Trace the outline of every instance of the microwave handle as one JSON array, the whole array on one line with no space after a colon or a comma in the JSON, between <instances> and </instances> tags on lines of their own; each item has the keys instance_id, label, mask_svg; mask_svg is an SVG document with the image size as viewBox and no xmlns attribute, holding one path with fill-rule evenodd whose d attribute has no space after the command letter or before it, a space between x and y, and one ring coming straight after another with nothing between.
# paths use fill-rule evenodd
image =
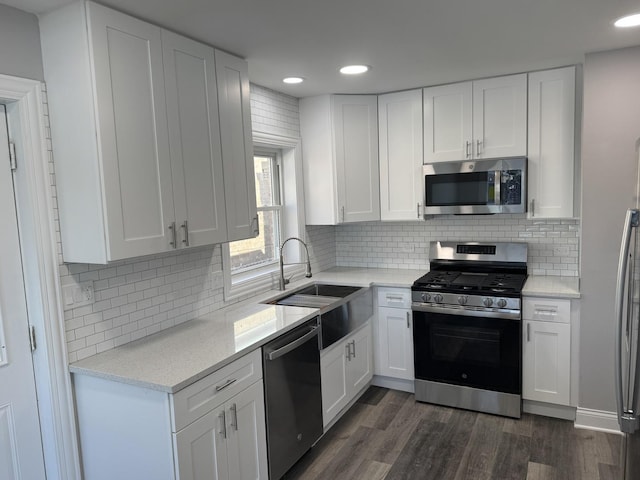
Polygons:
<instances>
[{"instance_id":1,"label":"microwave handle","mask_svg":"<svg viewBox=\"0 0 640 480\"><path fill-rule=\"evenodd\" d=\"M501 194L500 190L501 186L501 171L497 169L494 173L494 205L500 205L501 203Z\"/></svg>"}]
</instances>

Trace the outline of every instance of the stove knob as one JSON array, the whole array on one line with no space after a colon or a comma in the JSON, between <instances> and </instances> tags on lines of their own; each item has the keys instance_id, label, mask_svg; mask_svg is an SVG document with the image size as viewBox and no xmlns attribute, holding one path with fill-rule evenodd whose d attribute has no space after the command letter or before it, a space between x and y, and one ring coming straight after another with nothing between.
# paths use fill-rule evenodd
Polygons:
<instances>
[{"instance_id":1,"label":"stove knob","mask_svg":"<svg viewBox=\"0 0 640 480\"><path fill-rule=\"evenodd\" d=\"M434 301L437 303L441 303L443 300L443 296L439 294L436 294L434 297Z\"/></svg>"},{"instance_id":2,"label":"stove knob","mask_svg":"<svg viewBox=\"0 0 640 480\"><path fill-rule=\"evenodd\" d=\"M431 299L431 295L428 293L421 293L421 298L424 303L429 302Z\"/></svg>"},{"instance_id":3,"label":"stove knob","mask_svg":"<svg viewBox=\"0 0 640 480\"><path fill-rule=\"evenodd\" d=\"M499 299L497 303L498 307L501 308L505 308L507 305L507 300L505 299Z\"/></svg>"},{"instance_id":4,"label":"stove knob","mask_svg":"<svg viewBox=\"0 0 640 480\"><path fill-rule=\"evenodd\" d=\"M486 298L482 300L485 307L491 307L493 303L493 299L491 298Z\"/></svg>"},{"instance_id":5,"label":"stove knob","mask_svg":"<svg viewBox=\"0 0 640 480\"><path fill-rule=\"evenodd\" d=\"M457 297L458 302L460 305L464 305L467 303L468 299L468 297L464 295Z\"/></svg>"}]
</instances>

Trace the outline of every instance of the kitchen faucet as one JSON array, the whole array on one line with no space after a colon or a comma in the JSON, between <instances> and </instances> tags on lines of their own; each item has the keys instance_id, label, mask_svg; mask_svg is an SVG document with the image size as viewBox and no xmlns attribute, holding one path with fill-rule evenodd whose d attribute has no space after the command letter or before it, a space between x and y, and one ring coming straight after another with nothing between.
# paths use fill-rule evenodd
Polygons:
<instances>
[{"instance_id":1,"label":"kitchen faucet","mask_svg":"<svg viewBox=\"0 0 640 480\"><path fill-rule=\"evenodd\" d=\"M285 290L285 285L289 283L291 279L285 279L284 274L284 266L287 265L303 264L306 262L297 262L285 264L283 254L283 249L286 243L291 240L296 240L300 242L304 247L306 252L307 259L306 264L306 269L305 278L311 278L312 276L309 253L306 243L298 237L289 237L284 241L280 247L280 261L279 259L280 267L279 290Z\"/></svg>"}]
</instances>

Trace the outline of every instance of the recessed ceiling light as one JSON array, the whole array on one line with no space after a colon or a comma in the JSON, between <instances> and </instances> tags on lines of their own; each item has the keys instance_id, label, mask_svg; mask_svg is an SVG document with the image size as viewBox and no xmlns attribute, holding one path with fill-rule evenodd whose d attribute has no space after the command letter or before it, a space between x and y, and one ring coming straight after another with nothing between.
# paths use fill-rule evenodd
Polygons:
<instances>
[{"instance_id":1,"label":"recessed ceiling light","mask_svg":"<svg viewBox=\"0 0 640 480\"><path fill-rule=\"evenodd\" d=\"M304 78L300 77L287 77L283 79L283 82L289 84L298 84L303 82L304 80Z\"/></svg>"},{"instance_id":2,"label":"recessed ceiling light","mask_svg":"<svg viewBox=\"0 0 640 480\"><path fill-rule=\"evenodd\" d=\"M350 65L340 68L340 73L350 75L357 74L361 74L367 72L370 68L369 66L365 65Z\"/></svg>"},{"instance_id":3,"label":"recessed ceiling light","mask_svg":"<svg viewBox=\"0 0 640 480\"><path fill-rule=\"evenodd\" d=\"M621 28L639 26L640 24L640 13L634 14L623 17L615 21L614 25Z\"/></svg>"}]
</instances>

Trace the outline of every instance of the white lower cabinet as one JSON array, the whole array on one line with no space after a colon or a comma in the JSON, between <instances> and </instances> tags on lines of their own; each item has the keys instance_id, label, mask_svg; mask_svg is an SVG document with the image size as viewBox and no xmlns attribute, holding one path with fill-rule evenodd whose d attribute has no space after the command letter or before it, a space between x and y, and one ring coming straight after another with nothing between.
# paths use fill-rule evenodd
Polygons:
<instances>
[{"instance_id":1,"label":"white lower cabinet","mask_svg":"<svg viewBox=\"0 0 640 480\"><path fill-rule=\"evenodd\" d=\"M262 375L261 350L258 349L174 394L76 373L73 377L83 474L84 478L94 480L120 479L189 480L268 480L265 414Z\"/></svg>"},{"instance_id":2,"label":"white lower cabinet","mask_svg":"<svg viewBox=\"0 0 640 480\"><path fill-rule=\"evenodd\" d=\"M568 406L571 404L571 343L570 300L525 298L523 308L523 399Z\"/></svg>"},{"instance_id":3,"label":"white lower cabinet","mask_svg":"<svg viewBox=\"0 0 640 480\"><path fill-rule=\"evenodd\" d=\"M321 372L323 415L323 424L325 428L353 399L370 381L373 375L371 323L367 321L367 324L359 330L321 352Z\"/></svg>"},{"instance_id":4,"label":"white lower cabinet","mask_svg":"<svg viewBox=\"0 0 640 480\"><path fill-rule=\"evenodd\" d=\"M214 409L174 435L177 460L177 478L182 479L206 480L231 479L267 479L265 443L257 440L266 438L265 423L264 398L262 382L256 382L250 387L237 394L224 404Z\"/></svg>"},{"instance_id":5,"label":"white lower cabinet","mask_svg":"<svg viewBox=\"0 0 640 480\"><path fill-rule=\"evenodd\" d=\"M411 289L397 288L378 288L378 316L375 360L376 367L375 373L382 376L405 380L414 380L412 321L411 302Z\"/></svg>"}]
</instances>

